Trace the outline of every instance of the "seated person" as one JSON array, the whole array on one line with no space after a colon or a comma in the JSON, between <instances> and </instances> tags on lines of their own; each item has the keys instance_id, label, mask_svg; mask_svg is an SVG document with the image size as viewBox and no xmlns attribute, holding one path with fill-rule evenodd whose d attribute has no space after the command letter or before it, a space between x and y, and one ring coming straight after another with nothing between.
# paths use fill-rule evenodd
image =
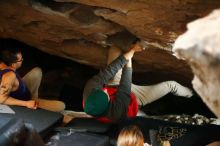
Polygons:
<instances>
[{"instance_id":1,"label":"seated person","mask_svg":"<svg viewBox=\"0 0 220 146\"><path fill-rule=\"evenodd\" d=\"M41 69L37 67L28 72L22 79L19 75L16 70L22 66L23 59L21 51L17 48L16 47L12 47L10 48L1 48L0 53L0 104L13 105L22 106L33 109L37 109L38 107L44 109L52 111L59 112L63 111L65 109L65 105L63 102L55 100L49 100L43 99L38 97L38 91L41 81L42 77L42 73Z\"/></svg>"}]
</instances>

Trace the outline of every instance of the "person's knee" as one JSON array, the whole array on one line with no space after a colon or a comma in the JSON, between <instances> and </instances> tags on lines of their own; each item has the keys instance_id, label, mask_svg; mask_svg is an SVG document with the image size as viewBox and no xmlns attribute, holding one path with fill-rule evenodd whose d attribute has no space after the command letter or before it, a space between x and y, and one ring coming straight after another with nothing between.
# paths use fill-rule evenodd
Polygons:
<instances>
[{"instance_id":1,"label":"person's knee","mask_svg":"<svg viewBox=\"0 0 220 146\"><path fill-rule=\"evenodd\" d=\"M111 48L110 46L108 53L108 57L107 64L109 64L119 56L122 54L122 50L120 48L113 46Z\"/></svg>"},{"instance_id":2,"label":"person's knee","mask_svg":"<svg viewBox=\"0 0 220 146\"><path fill-rule=\"evenodd\" d=\"M42 77L42 69L40 67L36 67L31 70L37 75L41 75Z\"/></svg>"},{"instance_id":3,"label":"person's knee","mask_svg":"<svg viewBox=\"0 0 220 146\"><path fill-rule=\"evenodd\" d=\"M32 69L31 72L31 76L34 78L40 78L41 80L42 76L42 69L40 67L36 67Z\"/></svg>"}]
</instances>

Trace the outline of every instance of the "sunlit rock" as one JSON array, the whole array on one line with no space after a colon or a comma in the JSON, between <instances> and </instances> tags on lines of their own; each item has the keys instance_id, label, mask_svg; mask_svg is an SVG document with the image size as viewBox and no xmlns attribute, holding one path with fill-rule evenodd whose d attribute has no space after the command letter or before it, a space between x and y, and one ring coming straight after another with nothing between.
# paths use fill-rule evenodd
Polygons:
<instances>
[{"instance_id":1,"label":"sunlit rock","mask_svg":"<svg viewBox=\"0 0 220 146\"><path fill-rule=\"evenodd\" d=\"M188 30L182 35L178 37L174 45L174 50L179 58L185 59L190 65L192 69L195 76L192 83L194 88L202 98L203 100L214 113L220 118L220 9L214 11L209 15L205 17L192 22L187 25Z\"/></svg>"}]
</instances>

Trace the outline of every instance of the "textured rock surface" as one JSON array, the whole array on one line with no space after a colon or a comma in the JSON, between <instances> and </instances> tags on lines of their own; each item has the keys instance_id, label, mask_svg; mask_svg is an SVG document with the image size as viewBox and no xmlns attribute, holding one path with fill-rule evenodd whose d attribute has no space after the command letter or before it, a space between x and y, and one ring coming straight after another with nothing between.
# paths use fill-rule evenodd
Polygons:
<instances>
[{"instance_id":1,"label":"textured rock surface","mask_svg":"<svg viewBox=\"0 0 220 146\"><path fill-rule=\"evenodd\" d=\"M216 10L206 17L197 20L188 24L188 31L182 35L178 38L174 45L174 50L180 58L184 58L190 65L195 75L193 81L193 86L194 88L202 98L203 100L214 113L220 118L220 89L219 91L220 83L220 26L220 10Z\"/></svg>"},{"instance_id":2,"label":"textured rock surface","mask_svg":"<svg viewBox=\"0 0 220 146\"><path fill-rule=\"evenodd\" d=\"M194 116L188 115L184 115L184 114L182 115L171 115L155 116L148 116L151 118L160 119L162 120L175 122L180 123L186 124L197 125L202 125L211 124L220 125L220 120L215 118L208 118L202 115L196 114L192 115Z\"/></svg>"},{"instance_id":3,"label":"textured rock surface","mask_svg":"<svg viewBox=\"0 0 220 146\"><path fill-rule=\"evenodd\" d=\"M185 31L185 27L186 23L203 16L207 14L212 10L220 6L219 0L204 1L198 0L172 0L168 1L160 0L156 1L152 0L145 1L145 0L120 1L114 0L110 1L92 0L16 0L2 0L0 3L0 38L13 38L23 42L50 54L70 59L80 63L87 64L94 67L99 68L104 66L106 61L106 56L109 46L114 45L126 48L126 45L136 37L140 38L148 42L150 48L142 53L134 56L134 71L141 72L150 72L154 74L158 72L163 76L169 74L172 76L178 76L184 80L189 81L192 79L192 73L185 61L177 60L171 53L171 48L172 44L179 34Z\"/></svg>"}]
</instances>

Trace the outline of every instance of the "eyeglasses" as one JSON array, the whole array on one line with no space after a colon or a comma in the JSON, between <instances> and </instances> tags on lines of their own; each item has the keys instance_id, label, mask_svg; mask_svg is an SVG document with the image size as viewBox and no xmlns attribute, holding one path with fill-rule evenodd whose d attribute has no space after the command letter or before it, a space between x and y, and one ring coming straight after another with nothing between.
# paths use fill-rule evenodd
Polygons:
<instances>
[{"instance_id":1,"label":"eyeglasses","mask_svg":"<svg viewBox=\"0 0 220 146\"><path fill-rule=\"evenodd\" d=\"M24 59L22 57L21 59L16 61L16 63L19 62L23 62Z\"/></svg>"}]
</instances>

